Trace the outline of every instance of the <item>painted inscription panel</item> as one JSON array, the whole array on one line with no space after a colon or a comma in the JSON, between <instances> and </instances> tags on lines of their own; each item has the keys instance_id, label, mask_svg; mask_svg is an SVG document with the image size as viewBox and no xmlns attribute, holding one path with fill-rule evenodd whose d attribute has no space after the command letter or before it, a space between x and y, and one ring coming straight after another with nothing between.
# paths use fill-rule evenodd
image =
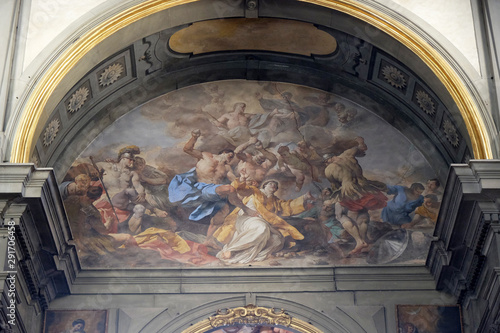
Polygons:
<instances>
[{"instance_id":1,"label":"painted inscription panel","mask_svg":"<svg viewBox=\"0 0 500 333\"><path fill-rule=\"evenodd\" d=\"M422 263L427 253L441 198L441 186L428 162L406 137L372 112L341 96L291 84L235 80L215 82L183 88L146 103L117 120L92 142L75 161L60 186L79 256L84 267L170 267L277 266L367 265L409 263Z\"/></svg>"}]
</instances>

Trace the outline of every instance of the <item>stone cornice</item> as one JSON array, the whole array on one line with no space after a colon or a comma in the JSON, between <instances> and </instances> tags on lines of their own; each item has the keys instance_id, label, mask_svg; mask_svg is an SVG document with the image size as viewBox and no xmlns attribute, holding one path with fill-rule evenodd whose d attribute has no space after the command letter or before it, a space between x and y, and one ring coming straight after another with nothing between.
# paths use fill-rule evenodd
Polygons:
<instances>
[{"instance_id":1,"label":"stone cornice","mask_svg":"<svg viewBox=\"0 0 500 333\"><path fill-rule=\"evenodd\" d=\"M0 193L9 200L2 201L5 207L1 207L2 219L15 221L15 225L17 272L19 276L19 283L29 304L35 305L40 308L46 308L51 300L60 295L68 292L67 283L63 277L63 272L57 269L53 256L68 249L67 241L70 235L65 218L65 213L52 169L35 169L32 164L0 164Z\"/></svg>"},{"instance_id":2,"label":"stone cornice","mask_svg":"<svg viewBox=\"0 0 500 333\"><path fill-rule=\"evenodd\" d=\"M302 268L250 268L228 269L221 268L213 269L152 269L94 270L82 269L72 282L71 289L72 293L85 294L105 293L118 294L125 292L129 294L206 293L219 292L230 293L253 292L323 292L399 290L435 290L435 283L427 268L422 266L346 267Z\"/></svg>"},{"instance_id":3,"label":"stone cornice","mask_svg":"<svg viewBox=\"0 0 500 333\"><path fill-rule=\"evenodd\" d=\"M473 160L466 164L452 165L449 175L439 217L434 234L438 239L432 243L427 263L436 280L438 289L448 291L457 297L459 302L464 306L464 310L482 314L479 326L474 328L477 332L486 330L500 314L500 308L497 304L500 297L499 281L500 253L500 225L499 221L500 211L500 161L496 160L481 161Z\"/></svg>"}]
</instances>

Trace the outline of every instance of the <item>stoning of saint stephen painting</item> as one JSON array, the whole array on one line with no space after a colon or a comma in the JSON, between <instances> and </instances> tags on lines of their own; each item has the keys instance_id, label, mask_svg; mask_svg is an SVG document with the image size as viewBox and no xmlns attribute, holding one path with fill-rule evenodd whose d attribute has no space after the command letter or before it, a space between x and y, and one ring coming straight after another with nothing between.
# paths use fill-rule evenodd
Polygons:
<instances>
[{"instance_id":1,"label":"stoning of saint stephen painting","mask_svg":"<svg viewBox=\"0 0 500 333\"><path fill-rule=\"evenodd\" d=\"M83 151L68 171L60 186L61 193L80 260L84 267L150 267L305 266L422 263L425 258L439 210L442 186L427 161L405 136L366 108L342 96L300 86L276 82L222 81L187 87L167 94L138 107L113 123Z\"/></svg>"}]
</instances>

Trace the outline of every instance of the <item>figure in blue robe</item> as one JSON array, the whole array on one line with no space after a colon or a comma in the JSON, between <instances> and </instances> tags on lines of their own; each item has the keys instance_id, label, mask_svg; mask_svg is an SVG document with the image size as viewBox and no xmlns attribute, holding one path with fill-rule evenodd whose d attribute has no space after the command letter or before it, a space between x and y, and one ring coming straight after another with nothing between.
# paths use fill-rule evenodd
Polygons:
<instances>
[{"instance_id":1,"label":"figure in blue robe","mask_svg":"<svg viewBox=\"0 0 500 333\"><path fill-rule=\"evenodd\" d=\"M424 198L421 194L424 190L424 186L419 183L413 183L410 188L403 186L395 185L397 186L387 186L388 190L387 193L394 196L392 200L387 202L387 206L382 211L382 220L398 226L411 222L412 218L409 216L416 208L422 205Z\"/></svg>"},{"instance_id":2,"label":"figure in blue robe","mask_svg":"<svg viewBox=\"0 0 500 333\"><path fill-rule=\"evenodd\" d=\"M204 218L215 215L227 202L227 198L219 196L216 192L216 188L222 185L220 184L209 184L197 181L196 168L192 168L186 173L176 175L169 184L168 190L170 202L179 204L184 207L196 207L196 209L190 214L189 219L193 221L199 221Z\"/></svg>"}]
</instances>

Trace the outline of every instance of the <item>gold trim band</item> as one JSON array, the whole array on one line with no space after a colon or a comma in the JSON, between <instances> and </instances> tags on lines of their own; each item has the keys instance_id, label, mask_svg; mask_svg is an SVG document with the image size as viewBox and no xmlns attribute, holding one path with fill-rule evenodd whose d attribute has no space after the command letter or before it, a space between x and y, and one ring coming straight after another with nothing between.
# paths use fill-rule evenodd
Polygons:
<instances>
[{"instance_id":1,"label":"gold trim band","mask_svg":"<svg viewBox=\"0 0 500 333\"><path fill-rule=\"evenodd\" d=\"M484 122L472 98L468 92L465 86L449 63L432 47L425 41L415 33L400 23L390 17L361 4L354 3L354 0L299 0L306 2L337 10L359 19L374 26L400 42L414 53L428 66L444 85L454 100L458 107L467 128L471 141L474 158L479 159L493 159L490 140L486 130Z\"/></svg>"},{"instance_id":2,"label":"gold trim band","mask_svg":"<svg viewBox=\"0 0 500 333\"><path fill-rule=\"evenodd\" d=\"M278 325L297 330L304 333L322 333L322 331L307 323L299 319L290 316L282 309L278 311L272 308L260 307L250 304L246 305L248 306L222 310L218 310L216 315L195 324L182 332L183 333L204 333L215 328L236 325L254 325L273 326Z\"/></svg>"},{"instance_id":3,"label":"gold trim band","mask_svg":"<svg viewBox=\"0 0 500 333\"><path fill-rule=\"evenodd\" d=\"M86 33L67 49L49 68L40 80L36 85L27 102L23 112L14 138L10 160L13 163L29 163L32 148L34 145L34 138L39 120L51 95L62 80L78 62L94 47L121 29L131 24L149 16L172 7L193 2L198 0L149 0L126 10L112 17Z\"/></svg>"},{"instance_id":4,"label":"gold trim band","mask_svg":"<svg viewBox=\"0 0 500 333\"><path fill-rule=\"evenodd\" d=\"M109 19L85 34L73 44L54 62L36 85L29 97L23 112L13 140L10 161L14 163L24 163L29 162L39 120L50 97L64 77L90 50L110 36L121 29L148 16L172 7L189 3L199 0L150 0L125 10ZM407 47L419 57L429 67L445 86L457 105L463 118L471 140L473 154L476 159L489 159L493 158L490 141L482 118L465 86L453 69L443 58L443 57L415 33L390 17L352 0L301 0L306 2L337 10L359 19L383 31Z\"/></svg>"}]
</instances>

